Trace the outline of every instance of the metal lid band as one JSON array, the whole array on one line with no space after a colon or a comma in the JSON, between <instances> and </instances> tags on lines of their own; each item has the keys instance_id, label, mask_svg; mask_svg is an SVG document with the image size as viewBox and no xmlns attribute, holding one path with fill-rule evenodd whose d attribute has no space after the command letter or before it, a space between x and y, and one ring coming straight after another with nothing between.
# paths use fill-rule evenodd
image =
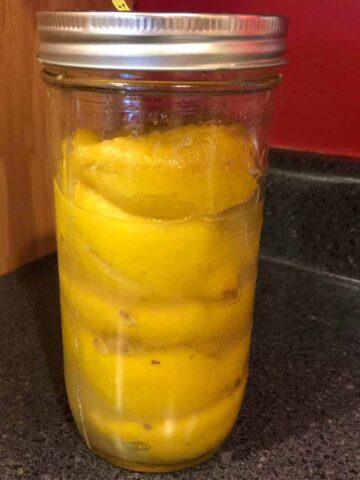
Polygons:
<instances>
[{"instance_id":1,"label":"metal lid band","mask_svg":"<svg viewBox=\"0 0 360 480\"><path fill-rule=\"evenodd\" d=\"M275 66L284 64L285 39L287 31L287 21L286 17L249 15L160 14L147 14L130 12L39 12L37 16L40 40L39 59L44 64L95 69L136 70L208 70L257 68Z\"/></svg>"}]
</instances>

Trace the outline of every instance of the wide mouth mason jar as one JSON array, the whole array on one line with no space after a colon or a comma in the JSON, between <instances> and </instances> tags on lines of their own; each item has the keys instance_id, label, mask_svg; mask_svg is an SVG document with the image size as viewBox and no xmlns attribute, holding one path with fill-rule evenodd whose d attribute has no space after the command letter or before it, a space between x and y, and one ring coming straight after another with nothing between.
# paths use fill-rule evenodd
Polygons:
<instances>
[{"instance_id":1,"label":"wide mouth mason jar","mask_svg":"<svg viewBox=\"0 0 360 480\"><path fill-rule=\"evenodd\" d=\"M272 93L280 78L276 67L283 64L287 23L284 17L233 15L159 14L92 12L42 12L37 15L40 38L39 60L44 64L43 77L49 86L49 150L53 167L66 387L70 406L79 431L89 448L111 463L138 471L172 471L195 464L213 455L232 429L243 399L247 377L267 159L267 129L271 115Z\"/></svg>"}]
</instances>

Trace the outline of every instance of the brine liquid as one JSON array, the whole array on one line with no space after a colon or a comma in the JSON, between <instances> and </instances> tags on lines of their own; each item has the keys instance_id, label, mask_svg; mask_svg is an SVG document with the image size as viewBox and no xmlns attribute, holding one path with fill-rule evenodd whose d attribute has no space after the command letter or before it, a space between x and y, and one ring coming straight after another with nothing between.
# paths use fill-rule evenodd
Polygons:
<instances>
[{"instance_id":1,"label":"brine liquid","mask_svg":"<svg viewBox=\"0 0 360 480\"><path fill-rule=\"evenodd\" d=\"M66 381L69 400L78 427L89 446L103 455L141 464L160 465L182 464L201 457L217 448L233 426L242 400L247 375L257 254L261 219L261 204L257 203L233 208L226 214L183 221L160 222L138 218L113 218L84 210L71 203L56 186L57 223Z\"/></svg>"}]
</instances>

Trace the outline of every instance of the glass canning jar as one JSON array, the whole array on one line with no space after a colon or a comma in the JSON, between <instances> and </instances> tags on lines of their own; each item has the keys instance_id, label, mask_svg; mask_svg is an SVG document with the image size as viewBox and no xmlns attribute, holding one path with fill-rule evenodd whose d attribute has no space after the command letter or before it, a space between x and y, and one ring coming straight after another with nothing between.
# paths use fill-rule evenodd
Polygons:
<instances>
[{"instance_id":1,"label":"glass canning jar","mask_svg":"<svg viewBox=\"0 0 360 480\"><path fill-rule=\"evenodd\" d=\"M255 16L81 12L42 12L37 15L40 38L39 60L44 64L43 77L49 86L49 151L53 166L66 388L71 409L78 428L89 448L113 464L140 471L171 471L198 463L213 454L231 431L243 399L247 376L267 159L266 135L271 113L272 93L280 78L276 68L284 62L286 19L281 17Z\"/></svg>"}]
</instances>

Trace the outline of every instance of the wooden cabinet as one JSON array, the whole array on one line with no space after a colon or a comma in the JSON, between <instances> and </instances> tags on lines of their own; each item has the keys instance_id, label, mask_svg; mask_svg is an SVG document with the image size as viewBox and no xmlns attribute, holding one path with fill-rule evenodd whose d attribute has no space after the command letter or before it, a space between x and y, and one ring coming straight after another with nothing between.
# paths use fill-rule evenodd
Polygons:
<instances>
[{"instance_id":1,"label":"wooden cabinet","mask_svg":"<svg viewBox=\"0 0 360 480\"><path fill-rule=\"evenodd\" d=\"M2 85L0 99L0 274L7 272L31 260L39 257L54 250L55 246L52 216L52 189L49 164L46 152L46 115L45 111L46 89L40 78L41 67L36 60L37 45L35 19L35 13L39 10L73 9L88 10L102 9L114 10L110 0L1 0L0 11L0 70L2 74Z\"/></svg>"}]
</instances>

